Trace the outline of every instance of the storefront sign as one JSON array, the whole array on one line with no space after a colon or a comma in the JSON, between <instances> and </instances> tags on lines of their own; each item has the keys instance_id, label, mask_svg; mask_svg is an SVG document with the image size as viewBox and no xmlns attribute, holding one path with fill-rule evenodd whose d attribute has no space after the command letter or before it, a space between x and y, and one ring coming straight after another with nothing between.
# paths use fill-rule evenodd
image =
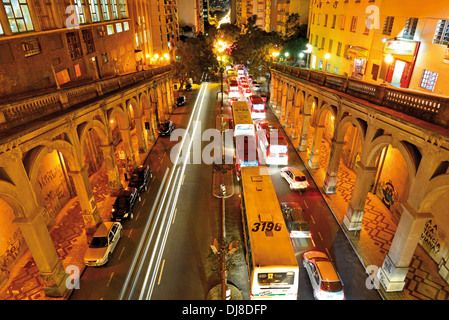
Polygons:
<instances>
[{"instance_id":1,"label":"storefront sign","mask_svg":"<svg viewBox=\"0 0 449 320\"><path fill-rule=\"evenodd\" d=\"M393 40L391 41L386 41L384 46L383 53L386 54L391 54L400 55L411 56L415 55L415 53L418 42L402 41L397 40Z\"/></svg>"},{"instance_id":2,"label":"storefront sign","mask_svg":"<svg viewBox=\"0 0 449 320\"><path fill-rule=\"evenodd\" d=\"M366 48L358 47L349 47L347 51L348 56L351 56L352 58L359 59L366 59L368 56L368 51Z\"/></svg>"}]
</instances>

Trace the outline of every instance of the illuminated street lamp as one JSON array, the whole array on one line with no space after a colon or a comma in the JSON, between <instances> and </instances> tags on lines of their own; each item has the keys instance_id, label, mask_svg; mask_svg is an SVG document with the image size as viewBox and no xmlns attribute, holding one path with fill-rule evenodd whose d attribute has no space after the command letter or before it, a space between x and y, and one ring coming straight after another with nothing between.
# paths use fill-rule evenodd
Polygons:
<instances>
[{"instance_id":1,"label":"illuminated street lamp","mask_svg":"<svg viewBox=\"0 0 449 320\"><path fill-rule=\"evenodd\" d=\"M304 57L304 53L302 51L300 54L299 52L300 64L300 69L302 66L302 58Z\"/></svg>"},{"instance_id":2,"label":"illuminated street lamp","mask_svg":"<svg viewBox=\"0 0 449 320\"><path fill-rule=\"evenodd\" d=\"M309 68L309 57L312 52L312 48L314 47L310 44L306 44L306 48L308 48L302 52L307 54L307 56L306 67Z\"/></svg>"}]
</instances>

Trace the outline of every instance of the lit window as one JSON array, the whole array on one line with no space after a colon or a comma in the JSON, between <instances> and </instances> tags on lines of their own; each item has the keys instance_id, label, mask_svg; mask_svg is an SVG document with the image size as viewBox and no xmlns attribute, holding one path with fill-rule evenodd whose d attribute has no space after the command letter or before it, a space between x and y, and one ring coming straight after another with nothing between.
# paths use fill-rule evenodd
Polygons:
<instances>
[{"instance_id":1,"label":"lit window","mask_svg":"<svg viewBox=\"0 0 449 320\"><path fill-rule=\"evenodd\" d=\"M112 19L118 19L117 4L116 0L112 0L110 1L111 5Z\"/></svg>"},{"instance_id":2,"label":"lit window","mask_svg":"<svg viewBox=\"0 0 449 320\"><path fill-rule=\"evenodd\" d=\"M115 24L116 28L116 32L118 33L122 32L122 24L121 23L117 23Z\"/></svg>"},{"instance_id":3,"label":"lit window","mask_svg":"<svg viewBox=\"0 0 449 320\"><path fill-rule=\"evenodd\" d=\"M3 29L1 23L0 24L0 35L3 35L4 34Z\"/></svg>"},{"instance_id":4,"label":"lit window","mask_svg":"<svg viewBox=\"0 0 449 320\"><path fill-rule=\"evenodd\" d=\"M78 18L80 24L86 23L85 14L85 7L84 0L74 0L74 4L76 5Z\"/></svg>"},{"instance_id":5,"label":"lit window","mask_svg":"<svg viewBox=\"0 0 449 320\"><path fill-rule=\"evenodd\" d=\"M421 87L429 91L433 91L437 80L438 74L429 70L424 70L420 85L420 87Z\"/></svg>"},{"instance_id":6,"label":"lit window","mask_svg":"<svg viewBox=\"0 0 449 320\"><path fill-rule=\"evenodd\" d=\"M111 25L107 25L107 34L110 35L114 34L114 29L113 25L109 24Z\"/></svg>"},{"instance_id":7,"label":"lit window","mask_svg":"<svg viewBox=\"0 0 449 320\"><path fill-rule=\"evenodd\" d=\"M37 38L32 38L28 39L22 40L22 47L24 51L25 55L25 57L27 57L35 55L41 53L41 48L39 42Z\"/></svg>"},{"instance_id":8,"label":"lit window","mask_svg":"<svg viewBox=\"0 0 449 320\"><path fill-rule=\"evenodd\" d=\"M128 31L129 29L129 25L128 21L124 21L126 22L123 22L123 29L124 31Z\"/></svg>"},{"instance_id":9,"label":"lit window","mask_svg":"<svg viewBox=\"0 0 449 320\"><path fill-rule=\"evenodd\" d=\"M31 18L26 0L3 0L4 6L11 30L14 33L31 31L34 30L33 24Z\"/></svg>"},{"instance_id":10,"label":"lit window","mask_svg":"<svg viewBox=\"0 0 449 320\"><path fill-rule=\"evenodd\" d=\"M128 17L127 8L126 0L118 0L119 2L119 4L121 16L122 19Z\"/></svg>"},{"instance_id":11,"label":"lit window","mask_svg":"<svg viewBox=\"0 0 449 320\"><path fill-rule=\"evenodd\" d=\"M103 14L103 19L106 21L110 20L108 4L108 0L100 0L102 12Z\"/></svg>"},{"instance_id":12,"label":"lit window","mask_svg":"<svg viewBox=\"0 0 449 320\"><path fill-rule=\"evenodd\" d=\"M91 14L92 22L99 22L100 20L100 18L98 10L98 4L97 0L89 0L89 5Z\"/></svg>"}]
</instances>

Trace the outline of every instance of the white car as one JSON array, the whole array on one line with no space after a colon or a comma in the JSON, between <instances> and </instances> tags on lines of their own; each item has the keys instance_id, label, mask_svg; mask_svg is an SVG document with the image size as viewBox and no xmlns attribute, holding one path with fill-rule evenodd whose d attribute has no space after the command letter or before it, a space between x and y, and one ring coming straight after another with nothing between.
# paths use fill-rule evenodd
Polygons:
<instances>
[{"instance_id":1,"label":"white car","mask_svg":"<svg viewBox=\"0 0 449 320\"><path fill-rule=\"evenodd\" d=\"M285 180L289 183L290 189L295 190L306 190L309 186L309 184L306 177L302 171L296 168L290 167L285 167L281 169L281 176L285 178Z\"/></svg>"},{"instance_id":2,"label":"white car","mask_svg":"<svg viewBox=\"0 0 449 320\"><path fill-rule=\"evenodd\" d=\"M103 265L107 263L109 258L116 246L122 234L122 225L118 222L103 222L98 228L90 242L84 258L84 263L88 266L99 266Z\"/></svg>"},{"instance_id":3,"label":"white car","mask_svg":"<svg viewBox=\"0 0 449 320\"><path fill-rule=\"evenodd\" d=\"M313 288L313 293L315 298L321 300L344 300L344 295L343 284L333 264L325 253L317 251L309 251L303 254L303 265L307 272Z\"/></svg>"}]
</instances>

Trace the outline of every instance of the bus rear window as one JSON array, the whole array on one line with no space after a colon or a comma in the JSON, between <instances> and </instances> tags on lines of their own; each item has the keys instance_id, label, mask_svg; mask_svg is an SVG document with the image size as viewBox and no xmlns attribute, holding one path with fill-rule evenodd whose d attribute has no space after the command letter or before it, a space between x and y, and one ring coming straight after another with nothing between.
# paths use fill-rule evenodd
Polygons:
<instances>
[{"instance_id":1,"label":"bus rear window","mask_svg":"<svg viewBox=\"0 0 449 320\"><path fill-rule=\"evenodd\" d=\"M270 145L269 148L269 152L273 154L286 154L288 151L288 146L284 145Z\"/></svg>"},{"instance_id":2,"label":"bus rear window","mask_svg":"<svg viewBox=\"0 0 449 320\"><path fill-rule=\"evenodd\" d=\"M294 281L294 272L284 272L280 273L258 273L258 284L261 285L271 285L273 284L278 285L293 285Z\"/></svg>"},{"instance_id":3,"label":"bus rear window","mask_svg":"<svg viewBox=\"0 0 449 320\"><path fill-rule=\"evenodd\" d=\"M260 111L265 109L265 105L263 104L253 104L252 108L255 110Z\"/></svg>"}]
</instances>

